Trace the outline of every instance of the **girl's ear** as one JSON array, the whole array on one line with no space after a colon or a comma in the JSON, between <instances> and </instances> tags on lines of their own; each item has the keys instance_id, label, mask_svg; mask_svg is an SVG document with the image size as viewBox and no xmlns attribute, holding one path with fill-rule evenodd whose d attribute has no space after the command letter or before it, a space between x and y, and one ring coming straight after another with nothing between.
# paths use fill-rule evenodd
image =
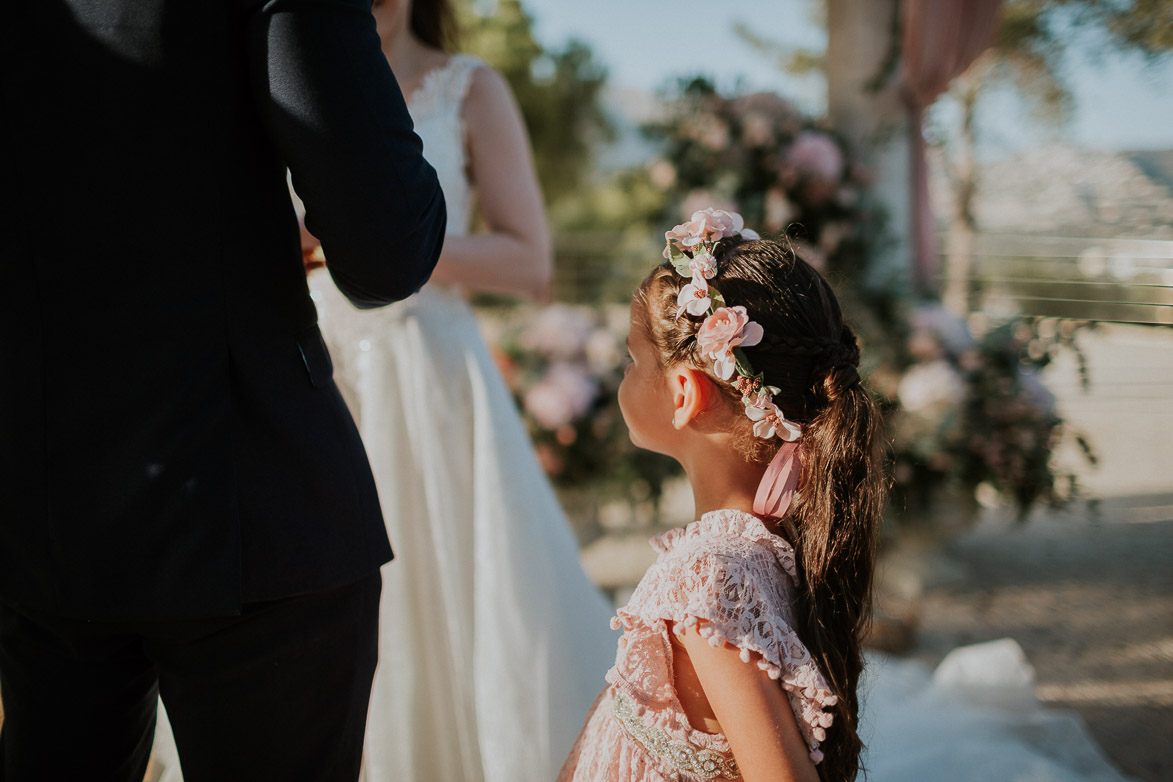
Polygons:
<instances>
[{"instance_id":1,"label":"girl's ear","mask_svg":"<svg viewBox=\"0 0 1173 782\"><path fill-rule=\"evenodd\" d=\"M706 373L696 369L678 366L670 371L668 380L670 389L673 395L674 411L672 420L674 428L680 430L711 406L716 390L713 382Z\"/></svg>"}]
</instances>

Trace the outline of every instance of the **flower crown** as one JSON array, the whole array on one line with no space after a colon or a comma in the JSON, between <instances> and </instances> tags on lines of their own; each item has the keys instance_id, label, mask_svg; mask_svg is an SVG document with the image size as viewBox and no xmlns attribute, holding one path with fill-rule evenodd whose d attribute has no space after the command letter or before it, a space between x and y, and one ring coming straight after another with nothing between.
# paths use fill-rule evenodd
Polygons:
<instances>
[{"instance_id":1,"label":"flower crown","mask_svg":"<svg viewBox=\"0 0 1173 782\"><path fill-rule=\"evenodd\" d=\"M756 232L744 228L744 220L739 214L710 208L693 213L691 220L665 233L666 247L663 254L679 274L692 279L678 294L676 316L704 317L696 338L701 354L713 360L715 373L720 379L730 381L741 394L746 414L754 423L754 435L763 439L777 437L786 442L794 442L801 436L802 426L787 419L772 399L781 389L765 384L762 373L755 373L741 348L759 344L764 333L760 324L750 320L744 306L728 307L720 292L708 283L718 272L714 253L720 240L738 236L755 240L760 238Z\"/></svg>"}]
</instances>

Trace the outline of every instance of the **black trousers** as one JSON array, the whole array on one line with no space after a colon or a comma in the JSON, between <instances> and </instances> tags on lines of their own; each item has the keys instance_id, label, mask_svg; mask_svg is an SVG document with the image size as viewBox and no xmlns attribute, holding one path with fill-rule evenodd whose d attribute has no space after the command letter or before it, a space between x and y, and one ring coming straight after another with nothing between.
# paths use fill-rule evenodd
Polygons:
<instances>
[{"instance_id":1,"label":"black trousers","mask_svg":"<svg viewBox=\"0 0 1173 782\"><path fill-rule=\"evenodd\" d=\"M361 764L364 731L378 647L378 609L381 579L378 573L330 591L246 606L241 616L198 620L139 622L93 622L46 617L0 603L0 689L5 719L0 731L0 782L142 782L153 741L158 694L163 697L174 732L185 782L256 782L263 779L287 782L356 782Z\"/></svg>"}]
</instances>

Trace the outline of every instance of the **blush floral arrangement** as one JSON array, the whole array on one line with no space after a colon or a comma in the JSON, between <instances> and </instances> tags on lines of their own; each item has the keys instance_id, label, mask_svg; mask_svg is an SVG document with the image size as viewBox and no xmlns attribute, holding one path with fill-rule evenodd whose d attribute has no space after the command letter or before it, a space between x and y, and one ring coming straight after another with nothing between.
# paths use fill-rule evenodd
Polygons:
<instances>
[{"instance_id":1,"label":"blush floral arrangement","mask_svg":"<svg viewBox=\"0 0 1173 782\"><path fill-rule=\"evenodd\" d=\"M630 442L617 402L617 390L623 376L628 306L616 304L591 307L556 303L544 307L482 312L481 321L498 366L520 410L540 464L557 487L564 490L589 489L593 500L620 498L638 501L658 500L666 480L679 472L673 460L635 449Z\"/></svg>"},{"instance_id":2,"label":"blush floral arrangement","mask_svg":"<svg viewBox=\"0 0 1173 782\"><path fill-rule=\"evenodd\" d=\"M667 211L657 219L670 225L678 215L688 215L709 205L742 214L744 221L770 236L786 234L826 261L826 265L841 275L851 275L861 269L882 228L883 216L868 192L872 176L825 123L805 116L786 100L767 91L726 97L704 78L683 82L664 119L644 126L645 134L662 145L662 156L646 168L652 184L664 193Z\"/></svg>"},{"instance_id":3,"label":"blush floral arrangement","mask_svg":"<svg viewBox=\"0 0 1173 782\"><path fill-rule=\"evenodd\" d=\"M740 215L767 236L787 235L806 250L848 304L868 362L862 369L886 411L894 482L892 515L898 518L944 488L969 498L979 495L986 504L1013 504L1023 515L1037 503L1059 505L1080 494L1075 474L1056 465L1055 452L1062 439L1072 438L1090 461L1095 458L1088 440L1061 420L1051 395L1040 379L1040 371L1060 350L1072 350L1083 365L1076 338L1079 324L1017 320L972 328L934 302L912 305L890 292L867 288L866 266L884 242L884 213L870 193L871 174L823 121L805 116L786 100L769 92L725 96L704 78L684 82L662 121L645 127L646 134L661 143L661 157L645 168L647 177L664 195L665 223L711 204ZM683 311L696 316L708 306L697 274L680 302ZM693 233L681 225L681 243Z\"/></svg>"},{"instance_id":4,"label":"blush floral arrangement","mask_svg":"<svg viewBox=\"0 0 1173 782\"><path fill-rule=\"evenodd\" d=\"M1039 374L1062 350L1074 352L1085 389L1089 383L1086 362L1078 343L1078 333L1089 324L1073 321L1018 319L996 324L982 323L976 336L965 322L950 315L938 304L915 308L907 320L902 357L898 363L876 367L871 374L872 384L884 401L892 451L895 502L914 517L932 505L932 497L943 489L960 490L960 497L988 506L1011 505L1022 519L1037 504L1060 506L1081 495L1075 471L1057 465L1055 452L1062 440L1071 439L1088 462L1095 464L1096 456L1086 436L1062 420L1053 398Z\"/></svg>"}]
</instances>

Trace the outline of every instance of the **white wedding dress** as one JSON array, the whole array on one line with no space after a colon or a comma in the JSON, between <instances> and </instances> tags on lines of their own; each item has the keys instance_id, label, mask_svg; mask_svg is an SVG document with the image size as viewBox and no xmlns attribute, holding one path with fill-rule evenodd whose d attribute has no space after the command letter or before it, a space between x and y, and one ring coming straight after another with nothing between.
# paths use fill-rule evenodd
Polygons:
<instances>
[{"instance_id":1,"label":"white wedding dress","mask_svg":"<svg viewBox=\"0 0 1173 782\"><path fill-rule=\"evenodd\" d=\"M1046 708L1035 695L1035 675L1020 646L1010 638L953 649L931 673L923 664L869 652L859 690L861 702L860 736L868 747L862 758L867 774L859 777L860 782L1015 782L1128 782L1097 746L1080 717L1073 712Z\"/></svg>"},{"instance_id":2,"label":"white wedding dress","mask_svg":"<svg viewBox=\"0 0 1173 782\"><path fill-rule=\"evenodd\" d=\"M518 412L481 336L474 313L460 292L431 284L409 300L375 311L357 311L340 295L323 270L310 275L310 287L335 364L335 376L353 409L373 468L396 559L383 569L380 660L371 700L364 764L365 782L547 782L555 777L614 658L616 636L608 629L612 607L582 572L576 539L552 489L537 462ZM408 104L426 156L437 172L448 206L448 236L467 233L474 199L466 175L465 131L460 110L478 60L459 54L427 76Z\"/></svg>"}]
</instances>

